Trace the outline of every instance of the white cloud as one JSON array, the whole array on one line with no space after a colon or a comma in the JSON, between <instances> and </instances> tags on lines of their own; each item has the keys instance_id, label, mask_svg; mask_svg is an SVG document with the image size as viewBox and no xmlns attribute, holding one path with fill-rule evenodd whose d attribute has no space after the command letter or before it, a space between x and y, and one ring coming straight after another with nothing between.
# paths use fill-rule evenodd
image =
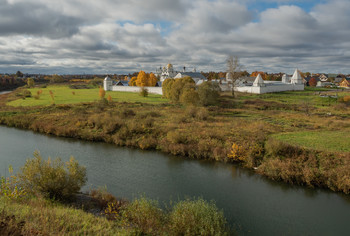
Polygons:
<instances>
[{"instance_id":1,"label":"white cloud","mask_svg":"<svg viewBox=\"0 0 350 236\"><path fill-rule=\"evenodd\" d=\"M300 5L305 1L273 0L264 0L264 2L278 3L278 7L264 10L256 15L247 7L246 3L252 4L255 0L244 1L240 0L129 0L102 0L98 1L66 0L57 1L35 0L0 0L0 52L3 56L0 62L0 72L14 71L20 69L25 70L53 72L67 73L78 72L132 72L140 69L153 70L160 65L170 62L179 66L196 66L200 70L224 70L227 54L238 55L248 70L283 71L289 72L298 66L301 70L316 71L324 70L350 72L347 66L350 59L350 44L347 40L350 36L350 2L346 0L335 0L315 5L311 11L302 9ZM292 4L298 2L299 7Z\"/></svg>"}]
</instances>

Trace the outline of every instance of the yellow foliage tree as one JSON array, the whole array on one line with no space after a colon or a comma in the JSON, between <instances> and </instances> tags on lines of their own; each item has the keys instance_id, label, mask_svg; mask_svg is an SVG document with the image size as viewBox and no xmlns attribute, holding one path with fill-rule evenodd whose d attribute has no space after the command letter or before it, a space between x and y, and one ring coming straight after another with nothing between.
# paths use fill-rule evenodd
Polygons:
<instances>
[{"instance_id":1,"label":"yellow foliage tree","mask_svg":"<svg viewBox=\"0 0 350 236\"><path fill-rule=\"evenodd\" d=\"M235 143L232 144L234 145L232 145L230 153L228 155L229 158L235 161L243 161L245 160L244 149L243 147Z\"/></svg>"},{"instance_id":2,"label":"yellow foliage tree","mask_svg":"<svg viewBox=\"0 0 350 236\"><path fill-rule=\"evenodd\" d=\"M136 83L137 77L132 77L129 83L129 86L136 86Z\"/></svg>"},{"instance_id":3,"label":"yellow foliage tree","mask_svg":"<svg viewBox=\"0 0 350 236\"><path fill-rule=\"evenodd\" d=\"M146 86L151 86L151 87L155 86L158 80L156 76L152 73L150 73L148 81L148 85Z\"/></svg>"},{"instance_id":4,"label":"yellow foliage tree","mask_svg":"<svg viewBox=\"0 0 350 236\"><path fill-rule=\"evenodd\" d=\"M147 86L148 79L149 75L143 71L141 70L138 75L137 77L136 84L136 85L140 87L144 87Z\"/></svg>"},{"instance_id":5,"label":"yellow foliage tree","mask_svg":"<svg viewBox=\"0 0 350 236\"><path fill-rule=\"evenodd\" d=\"M107 95L109 96L107 98L108 102L112 102L112 98L111 95Z\"/></svg>"}]
</instances>

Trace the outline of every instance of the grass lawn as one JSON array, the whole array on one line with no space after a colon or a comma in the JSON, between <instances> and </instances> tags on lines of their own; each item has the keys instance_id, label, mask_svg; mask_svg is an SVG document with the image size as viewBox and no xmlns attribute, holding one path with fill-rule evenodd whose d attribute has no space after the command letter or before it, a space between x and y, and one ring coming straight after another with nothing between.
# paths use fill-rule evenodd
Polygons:
<instances>
[{"instance_id":1,"label":"grass lawn","mask_svg":"<svg viewBox=\"0 0 350 236\"><path fill-rule=\"evenodd\" d=\"M99 100L99 88L89 89L71 89L67 86L50 86L46 88L36 88L28 89L32 94L33 96L29 98L23 99L21 98L10 102L6 105L15 106L42 106L51 105L53 102L49 91L52 91L54 95L54 100L55 104L69 104L85 102L93 102ZM106 91L106 97L111 94L113 101L124 102L138 102L156 104L169 102L167 99L163 99L161 95L149 94L148 97L141 97L138 93L126 92L118 92ZM41 94L39 99L35 99L33 95L36 95L39 90L42 90L42 94Z\"/></svg>"},{"instance_id":2,"label":"grass lawn","mask_svg":"<svg viewBox=\"0 0 350 236\"><path fill-rule=\"evenodd\" d=\"M329 151L350 152L350 132L346 131L318 131L314 132L308 131L303 131L301 132L296 132L286 133L275 135L273 137L290 144L294 144L309 148L315 149L316 150Z\"/></svg>"}]
</instances>

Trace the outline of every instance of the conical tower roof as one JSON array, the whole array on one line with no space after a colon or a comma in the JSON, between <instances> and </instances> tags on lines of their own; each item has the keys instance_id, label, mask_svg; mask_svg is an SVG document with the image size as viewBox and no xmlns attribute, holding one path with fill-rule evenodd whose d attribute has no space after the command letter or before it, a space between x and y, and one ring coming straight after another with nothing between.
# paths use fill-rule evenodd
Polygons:
<instances>
[{"instance_id":1,"label":"conical tower roof","mask_svg":"<svg viewBox=\"0 0 350 236\"><path fill-rule=\"evenodd\" d=\"M110 81L111 79L107 74L107 78L106 76L104 80L106 81Z\"/></svg>"},{"instance_id":2,"label":"conical tower roof","mask_svg":"<svg viewBox=\"0 0 350 236\"><path fill-rule=\"evenodd\" d=\"M299 69L296 69L292 77L291 82L291 83L296 84L301 84L303 83L303 79L300 74L298 70Z\"/></svg>"},{"instance_id":3,"label":"conical tower roof","mask_svg":"<svg viewBox=\"0 0 350 236\"><path fill-rule=\"evenodd\" d=\"M253 86L255 86L260 87L265 86L264 82L260 74L259 73L255 80L253 84Z\"/></svg>"}]
</instances>

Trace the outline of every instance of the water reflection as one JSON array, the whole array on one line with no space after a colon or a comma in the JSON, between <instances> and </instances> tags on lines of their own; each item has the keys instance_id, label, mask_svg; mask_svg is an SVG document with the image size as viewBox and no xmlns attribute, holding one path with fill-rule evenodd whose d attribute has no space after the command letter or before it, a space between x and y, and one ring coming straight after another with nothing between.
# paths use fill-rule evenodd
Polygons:
<instances>
[{"instance_id":1,"label":"water reflection","mask_svg":"<svg viewBox=\"0 0 350 236\"><path fill-rule=\"evenodd\" d=\"M137 197L142 194L166 203L172 200L201 196L208 200L215 200L219 208L224 209L225 215L230 223L235 226L239 234L262 235L346 235L350 229L350 225L347 221L350 216L350 198L342 194L337 194L330 191L290 185L273 181L258 175L252 170L242 169L235 165L206 161L191 160L155 152L124 148L119 148L109 144L85 142L77 140L51 137L17 129L0 126L0 176L7 172L7 166L11 164L17 169L24 164L26 157L31 157L34 150L40 150L43 158L59 156L64 160L68 160L72 154L79 162L87 167L88 175L88 185L85 190L101 186L107 186L108 190L117 196L127 198Z\"/></svg>"}]
</instances>

